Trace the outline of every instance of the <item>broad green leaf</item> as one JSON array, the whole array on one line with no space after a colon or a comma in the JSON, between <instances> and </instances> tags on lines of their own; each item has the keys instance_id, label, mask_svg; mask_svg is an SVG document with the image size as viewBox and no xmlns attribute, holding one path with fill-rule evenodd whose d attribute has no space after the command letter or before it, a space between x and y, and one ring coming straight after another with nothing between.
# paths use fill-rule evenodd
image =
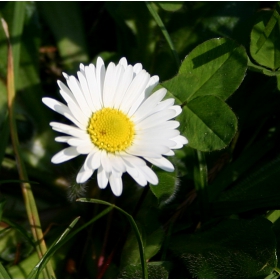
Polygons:
<instances>
[{"instance_id":1,"label":"broad green leaf","mask_svg":"<svg viewBox=\"0 0 280 280\"><path fill-rule=\"evenodd\" d=\"M166 11L173 12L178 10L181 9L184 3L185 2L179 1L167 1L163 2L159 1L160 2L155 2L156 4L164 10Z\"/></svg>"},{"instance_id":2,"label":"broad green leaf","mask_svg":"<svg viewBox=\"0 0 280 280\"><path fill-rule=\"evenodd\" d=\"M171 201L176 191L177 176L176 171L172 172L168 172L156 169L156 173L159 180L159 181L158 185L150 185L150 188L153 193L157 198L160 206L161 206Z\"/></svg>"},{"instance_id":3,"label":"broad green leaf","mask_svg":"<svg viewBox=\"0 0 280 280\"><path fill-rule=\"evenodd\" d=\"M257 53L260 49L264 44L269 37L275 26L276 25L277 25L279 18L279 13L278 11L280 7L279 2L278 2L274 11L273 12L272 16L270 17L269 21L265 27L265 28L262 33L257 42L257 48L258 46Z\"/></svg>"},{"instance_id":4,"label":"broad green leaf","mask_svg":"<svg viewBox=\"0 0 280 280\"><path fill-rule=\"evenodd\" d=\"M149 279L168 279L169 273L171 267L171 263L169 262L149 262L147 263L148 273ZM142 274L141 265L139 264L133 265L135 264L130 264L123 268L120 273L118 277L118 278L123 279L138 279L142 278Z\"/></svg>"},{"instance_id":5,"label":"broad green leaf","mask_svg":"<svg viewBox=\"0 0 280 280\"><path fill-rule=\"evenodd\" d=\"M183 107L182 118L185 118L185 122L181 123L181 129L189 141L188 145L193 148L203 151L210 151L222 149L228 145L237 131L237 120L235 115L228 106L219 97L207 95L209 96L201 96L192 100Z\"/></svg>"},{"instance_id":6,"label":"broad green leaf","mask_svg":"<svg viewBox=\"0 0 280 280\"><path fill-rule=\"evenodd\" d=\"M183 103L188 102L199 96L212 95L219 96L222 100L226 100L239 86L244 78L247 67L247 56L244 47L240 46L231 40L223 38L218 38L207 41L196 47L184 60L179 70L179 74L170 80L162 83L162 85Z\"/></svg>"},{"instance_id":7,"label":"broad green leaf","mask_svg":"<svg viewBox=\"0 0 280 280\"><path fill-rule=\"evenodd\" d=\"M138 223L138 228L141 233L145 250L145 260L147 261L157 254L161 248L162 242L163 244L164 236L165 232L164 232L163 228L158 225L157 224L158 228L152 232L147 232L147 228ZM128 265L136 265L141 263L141 260L139 252L137 240L134 234L130 233L127 238L126 242L122 251L121 262L121 267L124 267ZM150 216L147 220L147 224L151 222ZM150 226L154 226L151 223Z\"/></svg>"},{"instance_id":8,"label":"broad green leaf","mask_svg":"<svg viewBox=\"0 0 280 280\"><path fill-rule=\"evenodd\" d=\"M261 218L253 220L226 220L215 226L211 229L200 233L189 235L184 235L174 236L170 248L183 262L191 273L194 278L221 278L225 279L230 278L263 278L272 273L277 263L276 254L276 242L274 234L271 228L271 223L265 219Z\"/></svg>"},{"instance_id":9,"label":"broad green leaf","mask_svg":"<svg viewBox=\"0 0 280 280\"><path fill-rule=\"evenodd\" d=\"M270 11L261 11L259 15L253 28L251 34L250 51L251 55L256 62L261 65L269 68L276 71L280 66L280 33L279 28L280 20L279 13L277 17ZM259 40L261 36L267 36L265 41L260 48ZM266 34L267 29L266 28L267 26L271 26L270 31ZM273 22L270 21L271 17L274 19Z\"/></svg>"}]
</instances>

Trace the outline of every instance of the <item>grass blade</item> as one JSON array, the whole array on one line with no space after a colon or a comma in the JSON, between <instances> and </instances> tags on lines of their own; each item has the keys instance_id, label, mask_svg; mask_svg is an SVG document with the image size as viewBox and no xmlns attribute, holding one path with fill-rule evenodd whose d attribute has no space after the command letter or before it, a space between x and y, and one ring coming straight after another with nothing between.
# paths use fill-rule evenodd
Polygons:
<instances>
[{"instance_id":1,"label":"grass blade","mask_svg":"<svg viewBox=\"0 0 280 280\"><path fill-rule=\"evenodd\" d=\"M178 67L179 69L180 65L180 60L178 54L175 49L172 41L167 30L166 29L163 22L162 21L156 10L151 2L146 2L146 5L151 14L154 18L156 22L160 28L171 50Z\"/></svg>"},{"instance_id":2,"label":"grass blade","mask_svg":"<svg viewBox=\"0 0 280 280\"><path fill-rule=\"evenodd\" d=\"M15 72L14 70L18 68L18 65L14 65L13 47L10 41L10 37L8 28L7 24L2 17L2 25L6 35L8 43L7 85L8 101L9 122L11 138L14 151L17 163L18 171L20 179L24 181L29 181L21 153L18 136L16 123L15 119L14 108L14 104L16 95L15 86ZM41 226L37 208L31 187L30 183L21 183L21 186L28 218L31 229L34 239L36 243L36 248L39 258L41 259L47 250ZM51 263L49 263L44 273L44 278L53 278L55 275ZM25 7L16 5L16 12L18 15L19 11L17 9L22 9ZM17 55L19 56L19 52Z\"/></svg>"},{"instance_id":3,"label":"grass blade","mask_svg":"<svg viewBox=\"0 0 280 280\"><path fill-rule=\"evenodd\" d=\"M102 200L85 198L80 198L76 201L83 202L94 203L106 205L110 206L116 209L122 213L126 216L136 236L138 243L140 255L141 262L143 274L143 278L146 279L148 279L148 274L147 265L145 260L144 247L142 239L138 228L137 225L132 216L117 206Z\"/></svg>"},{"instance_id":4,"label":"grass blade","mask_svg":"<svg viewBox=\"0 0 280 280\"><path fill-rule=\"evenodd\" d=\"M39 262L33 269L30 273L27 278L30 279L38 278L38 277L40 273L44 268L47 264L55 252L69 240L76 235L76 234L108 213L113 209L112 207L108 207L103 211L88 222L76 230L71 233L70 232L78 221L79 217L76 218L63 233L52 245L48 250L41 260Z\"/></svg>"}]
</instances>

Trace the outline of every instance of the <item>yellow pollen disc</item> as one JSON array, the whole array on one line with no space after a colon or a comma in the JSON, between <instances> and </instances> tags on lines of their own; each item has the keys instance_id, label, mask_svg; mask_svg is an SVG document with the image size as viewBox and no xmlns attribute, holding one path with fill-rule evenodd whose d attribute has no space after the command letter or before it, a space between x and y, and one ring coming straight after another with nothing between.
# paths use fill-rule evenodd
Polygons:
<instances>
[{"instance_id":1,"label":"yellow pollen disc","mask_svg":"<svg viewBox=\"0 0 280 280\"><path fill-rule=\"evenodd\" d=\"M129 147L132 143L134 136L134 123L122 112L116 109L110 108L104 108L94 113L93 113L89 121L89 124L87 130L90 136L92 143L97 147L102 150L113 153L117 151L122 151Z\"/></svg>"}]
</instances>

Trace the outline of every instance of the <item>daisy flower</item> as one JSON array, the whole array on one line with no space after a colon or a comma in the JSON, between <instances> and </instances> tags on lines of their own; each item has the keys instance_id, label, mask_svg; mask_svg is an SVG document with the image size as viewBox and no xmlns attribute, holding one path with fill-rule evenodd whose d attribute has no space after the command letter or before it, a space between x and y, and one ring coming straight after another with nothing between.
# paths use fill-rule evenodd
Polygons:
<instances>
[{"instance_id":1,"label":"daisy flower","mask_svg":"<svg viewBox=\"0 0 280 280\"><path fill-rule=\"evenodd\" d=\"M180 126L178 121L172 120L183 111L180 106L174 104L174 99L167 99L162 101L167 91L163 87L152 94L153 89L159 82L159 76L152 76L142 68L142 64L138 63L133 66L128 64L126 59L122 58L117 65L111 62L106 69L103 61L99 56L96 65L91 64L87 66L81 65L76 77L63 73L68 86L58 80L60 93L67 105L51 98L42 98L43 103L56 112L61 114L71 121L73 125L54 122L50 123L52 129L66 135L57 137L54 141L66 143L70 146L53 155L52 163L57 164L67 161L81 155L87 155L83 165L77 175L76 179L77 183L85 183L92 175L96 169L99 188L104 189L109 183L115 196L120 196L123 189L122 174L126 172L141 186L145 186L148 182L154 185L158 184L158 177L146 162L153 164L166 171L173 172L174 166L164 157L174 155L173 149L179 149L188 141L176 128Z\"/></svg>"}]
</instances>

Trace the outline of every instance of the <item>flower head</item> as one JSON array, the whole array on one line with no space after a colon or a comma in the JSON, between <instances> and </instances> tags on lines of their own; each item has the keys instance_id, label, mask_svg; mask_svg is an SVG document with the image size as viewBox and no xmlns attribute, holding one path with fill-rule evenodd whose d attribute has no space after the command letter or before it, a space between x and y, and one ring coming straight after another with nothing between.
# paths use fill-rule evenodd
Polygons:
<instances>
[{"instance_id":1,"label":"flower head","mask_svg":"<svg viewBox=\"0 0 280 280\"><path fill-rule=\"evenodd\" d=\"M174 170L173 164L164 157L174 155L173 149L178 149L188 142L176 129L179 125L179 121L171 120L181 113L181 107L174 104L174 99L169 99L162 101L166 93L166 89L162 88L152 94L153 88L157 85L159 80L158 76L152 76L143 69L141 64L128 65L126 59L122 58L117 65L110 63L106 70L102 59L98 58L95 67L92 63L88 66L81 65L76 77L63 74L67 82L68 87L59 80L60 93L67 105L50 98L43 98L43 102L53 110L69 119L74 125L52 122L50 124L54 130L67 135L54 138L58 142L64 142L71 146L62 150L52 157L52 162L56 164L61 163L76 157L81 154L87 155L85 161L76 178L77 183L83 183L89 179L96 169L99 188L104 189L110 183L111 189L116 196L121 195L123 187L122 180L122 174L126 172L140 185L144 186L149 182L154 185L158 184L158 178L151 168L147 166L146 160L162 169L170 172Z\"/></svg>"}]
</instances>

